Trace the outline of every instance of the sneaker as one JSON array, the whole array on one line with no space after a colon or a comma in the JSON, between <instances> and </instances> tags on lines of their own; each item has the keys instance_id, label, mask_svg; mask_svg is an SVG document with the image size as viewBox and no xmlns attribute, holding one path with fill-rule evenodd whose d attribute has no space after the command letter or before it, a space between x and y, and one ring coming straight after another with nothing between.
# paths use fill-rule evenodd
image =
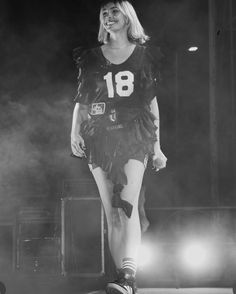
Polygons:
<instances>
[{"instance_id":1,"label":"sneaker","mask_svg":"<svg viewBox=\"0 0 236 294\"><path fill-rule=\"evenodd\" d=\"M134 294L132 287L127 285L123 285L115 281L116 282L111 282L107 284L106 291L107 294Z\"/></svg>"},{"instance_id":2,"label":"sneaker","mask_svg":"<svg viewBox=\"0 0 236 294\"><path fill-rule=\"evenodd\" d=\"M118 274L118 278L116 281L112 282L110 282L107 284L106 291L107 294L134 294L138 293L135 291L137 290L135 282L135 277L131 274L126 271L122 270L120 270L120 272Z\"/></svg>"}]
</instances>

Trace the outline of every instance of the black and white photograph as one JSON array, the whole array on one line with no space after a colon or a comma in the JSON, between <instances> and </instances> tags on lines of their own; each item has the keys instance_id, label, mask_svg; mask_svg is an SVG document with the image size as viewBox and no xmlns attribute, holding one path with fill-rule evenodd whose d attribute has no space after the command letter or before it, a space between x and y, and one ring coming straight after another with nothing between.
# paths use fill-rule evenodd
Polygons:
<instances>
[{"instance_id":1,"label":"black and white photograph","mask_svg":"<svg viewBox=\"0 0 236 294\"><path fill-rule=\"evenodd\" d=\"M216 294L236 294L236 0L230 0L41 0L0 0L0 294Z\"/></svg>"}]
</instances>

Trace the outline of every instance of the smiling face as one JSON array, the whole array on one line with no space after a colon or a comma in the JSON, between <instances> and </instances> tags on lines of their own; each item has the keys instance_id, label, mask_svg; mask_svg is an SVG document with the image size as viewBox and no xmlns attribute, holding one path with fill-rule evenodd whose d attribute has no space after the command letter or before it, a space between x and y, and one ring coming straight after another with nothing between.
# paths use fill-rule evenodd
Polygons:
<instances>
[{"instance_id":1,"label":"smiling face","mask_svg":"<svg viewBox=\"0 0 236 294\"><path fill-rule=\"evenodd\" d=\"M98 36L98 42L105 44L109 41L112 36L114 37L117 32L126 33L129 40L136 43L143 44L150 38L146 35L142 26L140 23L134 8L129 1L125 0L105 0L102 5L100 11L99 17L100 21Z\"/></svg>"},{"instance_id":2,"label":"smiling face","mask_svg":"<svg viewBox=\"0 0 236 294\"><path fill-rule=\"evenodd\" d=\"M101 11L102 21L105 28L108 32L111 31L118 31L122 29L127 29L127 19L121 11L117 6L117 5L111 2L107 4L101 9Z\"/></svg>"}]
</instances>

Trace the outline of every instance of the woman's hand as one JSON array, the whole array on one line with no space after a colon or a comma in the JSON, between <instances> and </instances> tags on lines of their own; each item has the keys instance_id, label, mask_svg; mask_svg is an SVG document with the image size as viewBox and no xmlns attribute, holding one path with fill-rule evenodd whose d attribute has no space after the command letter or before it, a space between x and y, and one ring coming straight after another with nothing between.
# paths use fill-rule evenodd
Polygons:
<instances>
[{"instance_id":1,"label":"woman's hand","mask_svg":"<svg viewBox=\"0 0 236 294\"><path fill-rule=\"evenodd\" d=\"M83 138L82 139L81 135L78 134L74 135L75 134L71 135L71 147L73 155L74 155L81 158L84 157L86 157L84 150L85 150L85 144Z\"/></svg>"},{"instance_id":2,"label":"woman's hand","mask_svg":"<svg viewBox=\"0 0 236 294\"><path fill-rule=\"evenodd\" d=\"M159 171L161 169L166 167L167 158L166 157L161 150L159 145L155 144L154 149L154 154L152 159L153 161L153 169L155 169L155 171Z\"/></svg>"}]
</instances>

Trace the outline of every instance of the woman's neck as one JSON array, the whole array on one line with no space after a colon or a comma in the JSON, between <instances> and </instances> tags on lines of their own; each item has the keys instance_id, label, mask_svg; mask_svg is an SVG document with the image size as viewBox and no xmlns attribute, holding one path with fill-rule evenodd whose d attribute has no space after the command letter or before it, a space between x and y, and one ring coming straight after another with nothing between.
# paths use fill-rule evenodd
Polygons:
<instances>
[{"instance_id":1,"label":"woman's neck","mask_svg":"<svg viewBox=\"0 0 236 294\"><path fill-rule=\"evenodd\" d=\"M106 44L112 49L120 49L125 48L131 45L132 43L128 40L127 33L128 32L125 32L123 33L116 34L112 33L110 34L110 38L108 43Z\"/></svg>"}]
</instances>

